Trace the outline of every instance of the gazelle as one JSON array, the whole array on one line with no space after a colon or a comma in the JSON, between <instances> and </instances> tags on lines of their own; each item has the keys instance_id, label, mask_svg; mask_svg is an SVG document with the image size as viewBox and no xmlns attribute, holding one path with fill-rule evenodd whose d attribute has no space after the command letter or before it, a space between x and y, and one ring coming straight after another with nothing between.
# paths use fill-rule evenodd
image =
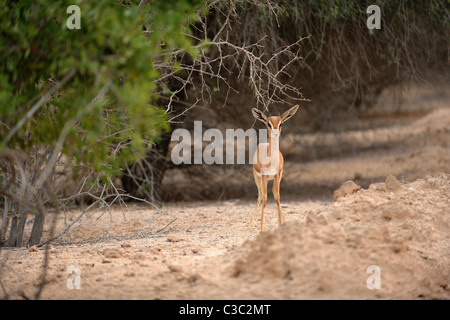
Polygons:
<instances>
[{"instance_id":1,"label":"gazelle","mask_svg":"<svg viewBox=\"0 0 450 320\"><path fill-rule=\"evenodd\" d=\"M297 112L299 105L296 105L280 116L274 116L268 117L261 111L255 108L251 110L256 119L262 122L267 126L268 132L268 143L262 143L258 144L253 160L253 173L256 184L258 188L258 198L257 203L248 227L249 229L253 225L253 221L261 201L262 201L261 220L261 232L263 229L263 223L264 211L267 199L267 186L268 180L274 180L272 190L278 209L278 218L279 224L286 222L286 218L283 212L280 202L280 182L282 178L284 163L283 156L279 149L279 140L281 133L283 123L290 118Z\"/></svg>"}]
</instances>

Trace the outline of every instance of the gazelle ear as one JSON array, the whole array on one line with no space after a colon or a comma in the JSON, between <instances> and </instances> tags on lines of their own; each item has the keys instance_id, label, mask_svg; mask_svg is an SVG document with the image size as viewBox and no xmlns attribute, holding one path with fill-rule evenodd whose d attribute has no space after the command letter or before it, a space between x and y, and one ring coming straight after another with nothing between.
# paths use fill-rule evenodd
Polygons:
<instances>
[{"instance_id":1,"label":"gazelle ear","mask_svg":"<svg viewBox=\"0 0 450 320\"><path fill-rule=\"evenodd\" d=\"M299 105L295 105L295 106L291 108L287 111L285 112L281 115L281 119L283 122L289 119L293 116L294 116L297 111L299 107Z\"/></svg>"},{"instance_id":2,"label":"gazelle ear","mask_svg":"<svg viewBox=\"0 0 450 320\"><path fill-rule=\"evenodd\" d=\"M255 118L260 121L264 123L267 123L268 118L267 117L263 112L255 108L252 108L252 113Z\"/></svg>"}]
</instances>

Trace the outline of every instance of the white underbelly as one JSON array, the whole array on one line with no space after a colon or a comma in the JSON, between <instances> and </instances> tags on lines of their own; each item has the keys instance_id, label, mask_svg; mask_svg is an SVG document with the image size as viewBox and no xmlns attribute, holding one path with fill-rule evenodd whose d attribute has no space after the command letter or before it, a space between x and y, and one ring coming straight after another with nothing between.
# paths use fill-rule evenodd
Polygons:
<instances>
[{"instance_id":1,"label":"white underbelly","mask_svg":"<svg viewBox=\"0 0 450 320\"><path fill-rule=\"evenodd\" d=\"M276 174L277 174L276 170L271 170L270 168L264 169L263 167L262 172L256 172L255 170L255 174L261 177L262 175L267 176L268 181L269 180L273 180Z\"/></svg>"}]
</instances>

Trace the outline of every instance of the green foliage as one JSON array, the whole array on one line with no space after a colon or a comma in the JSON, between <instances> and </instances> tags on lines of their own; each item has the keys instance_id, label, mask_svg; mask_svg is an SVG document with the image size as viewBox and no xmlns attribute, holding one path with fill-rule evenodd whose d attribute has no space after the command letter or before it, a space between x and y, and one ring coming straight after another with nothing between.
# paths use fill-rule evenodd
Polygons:
<instances>
[{"instance_id":1,"label":"green foliage","mask_svg":"<svg viewBox=\"0 0 450 320\"><path fill-rule=\"evenodd\" d=\"M26 151L33 146L55 146L59 138L65 140L63 152L80 162L105 173L117 173L120 167L144 155L151 142L159 136L162 130L170 130L164 110L154 106L157 97L155 93L160 72L155 66L159 60L167 63L170 53L176 50L185 51L195 59L197 53L190 37L190 26L197 18L196 13L204 2L198 0L153 0L146 6L138 7L139 1L89 1L75 0L67 1L0 1L0 149L20 149ZM79 5L81 13L81 29L68 29L65 22L72 14L66 12L69 5ZM45 101L30 118L25 115L59 82L62 87ZM13 136L8 136L21 119L26 120Z\"/></svg>"}]
</instances>

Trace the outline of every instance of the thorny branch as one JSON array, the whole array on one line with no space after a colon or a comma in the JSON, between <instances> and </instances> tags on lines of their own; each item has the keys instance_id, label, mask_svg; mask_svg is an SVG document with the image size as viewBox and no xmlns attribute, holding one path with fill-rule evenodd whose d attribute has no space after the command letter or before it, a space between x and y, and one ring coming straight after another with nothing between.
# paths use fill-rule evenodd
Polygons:
<instances>
[{"instance_id":1,"label":"thorny branch","mask_svg":"<svg viewBox=\"0 0 450 320\"><path fill-rule=\"evenodd\" d=\"M193 25L194 34L192 38L198 43L193 48L199 52L199 57L194 60L186 53L180 50L172 52L168 61L161 60L154 65L162 71L162 76L156 81L160 88L167 88L167 83L169 79L178 83L178 88L169 94L166 112L170 114L174 113L173 102L181 101L178 97L181 91L189 99L189 88L193 87L205 104L210 103L213 98L212 92L219 90L220 84L225 85L228 91L238 92L230 83L230 79L234 78L246 81L251 88L255 96L257 104L267 109L269 105L276 103L290 103L294 101L305 101L299 88L289 84L287 80L291 77L288 69L303 62L300 52L302 41L309 37L303 37L288 45L277 47L271 52L266 52L265 45L269 37L267 34L252 42L248 42L254 37L242 41L230 38L231 22L239 23L236 11L236 6L233 2L221 1L227 8L227 12L223 12L221 7L214 7L220 1L214 1L210 3L219 15L224 17L225 21L219 26L212 39L208 41L207 31L212 29L207 17L201 17L198 24ZM256 5L266 5L272 12L274 7L270 0ZM170 121L176 118L180 114L173 114ZM197 97L194 106L200 101ZM178 62L178 67L174 68L175 62ZM164 90L160 90L160 94L164 94Z\"/></svg>"}]
</instances>

